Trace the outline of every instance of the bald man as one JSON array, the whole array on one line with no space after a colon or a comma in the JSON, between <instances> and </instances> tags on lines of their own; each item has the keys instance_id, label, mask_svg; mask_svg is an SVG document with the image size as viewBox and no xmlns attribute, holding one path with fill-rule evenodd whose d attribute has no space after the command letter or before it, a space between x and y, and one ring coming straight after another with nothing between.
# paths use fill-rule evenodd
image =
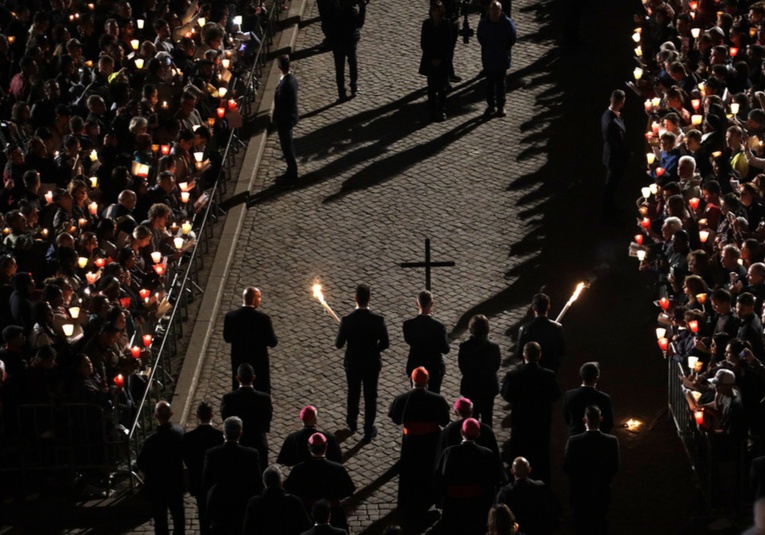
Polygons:
<instances>
[{"instance_id":1,"label":"bald man","mask_svg":"<svg viewBox=\"0 0 765 535\"><path fill-rule=\"evenodd\" d=\"M519 525L523 526L523 532L532 535L545 535L551 533L557 525L560 514L560 506L547 485L542 481L530 478L532 468L528 460L523 457L516 457L513 462L511 469L513 480L499 490L496 499L496 503L502 503L508 506L513 512Z\"/></svg>"},{"instance_id":2,"label":"bald man","mask_svg":"<svg viewBox=\"0 0 765 535\"><path fill-rule=\"evenodd\" d=\"M254 287L246 287L243 292L243 303L241 307L226 314L224 320L224 340L231 345L232 383L232 389L236 390L239 385L236 376L237 370L240 364L247 363L253 367L255 373L254 388L262 392L270 393L270 370L268 348L276 346L278 342L274 332L270 317L259 309L261 302L261 291Z\"/></svg>"}]
</instances>

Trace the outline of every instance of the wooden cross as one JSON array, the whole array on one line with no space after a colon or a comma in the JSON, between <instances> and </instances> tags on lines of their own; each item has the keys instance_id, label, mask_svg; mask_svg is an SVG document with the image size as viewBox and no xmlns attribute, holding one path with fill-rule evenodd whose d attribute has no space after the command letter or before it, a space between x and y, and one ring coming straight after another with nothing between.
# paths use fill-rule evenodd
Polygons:
<instances>
[{"instance_id":1,"label":"wooden cross","mask_svg":"<svg viewBox=\"0 0 765 535\"><path fill-rule=\"evenodd\" d=\"M431 256L430 239L426 237L425 244L425 262L405 262L400 264L400 267L405 268L425 268L426 280L426 290L431 291L431 268L436 267L451 267L455 266L455 262L451 261L435 262L431 261Z\"/></svg>"}]
</instances>

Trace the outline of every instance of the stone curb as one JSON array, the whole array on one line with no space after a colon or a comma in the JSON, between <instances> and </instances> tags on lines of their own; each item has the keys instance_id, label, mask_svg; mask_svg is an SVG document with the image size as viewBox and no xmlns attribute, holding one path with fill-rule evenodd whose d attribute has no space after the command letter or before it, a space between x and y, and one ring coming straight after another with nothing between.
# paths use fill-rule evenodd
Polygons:
<instances>
[{"instance_id":1,"label":"stone curb","mask_svg":"<svg viewBox=\"0 0 765 535\"><path fill-rule=\"evenodd\" d=\"M193 414L193 399L206 358L209 341L219 313L221 298L224 290L229 268L234 256L248 208L246 202L236 205L228 210L219 244L216 251L198 315L191 330L191 337L172 400L176 422L183 426ZM263 97L256 113L255 124L259 132L250 138L238 177L233 190L233 197L253 190L258 170L265 148L268 136L268 125L272 111L274 93L280 79L280 73L274 61L263 89ZM285 20L289 25L278 34L278 45L273 48L279 53L290 53L294 48L303 14L308 0L294 0Z\"/></svg>"}]
</instances>

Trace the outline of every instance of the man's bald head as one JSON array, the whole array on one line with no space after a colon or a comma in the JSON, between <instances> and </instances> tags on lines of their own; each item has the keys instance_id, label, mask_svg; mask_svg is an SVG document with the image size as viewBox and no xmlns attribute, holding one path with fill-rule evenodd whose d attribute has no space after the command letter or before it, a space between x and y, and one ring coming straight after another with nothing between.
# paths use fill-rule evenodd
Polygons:
<instances>
[{"instance_id":1,"label":"man's bald head","mask_svg":"<svg viewBox=\"0 0 765 535\"><path fill-rule=\"evenodd\" d=\"M513 474L516 479L525 479L529 476L531 469L530 465L527 459L523 457L517 457L513 462L511 470Z\"/></svg>"},{"instance_id":2,"label":"man's bald head","mask_svg":"<svg viewBox=\"0 0 765 535\"><path fill-rule=\"evenodd\" d=\"M135 208L137 202L137 198L136 193L131 190L123 190L118 197L118 203L123 206L131 210Z\"/></svg>"},{"instance_id":3,"label":"man's bald head","mask_svg":"<svg viewBox=\"0 0 765 535\"><path fill-rule=\"evenodd\" d=\"M255 308L259 308L261 301L261 292L258 288L254 287L246 287L243 292L243 306L251 306Z\"/></svg>"},{"instance_id":4,"label":"man's bald head","mask_svg":"<svg viewBox=\"0 0 765 535\"><path fill-rule=\"evenodd\" d=\"M155 417L160 424L168 423L173 414L170 404L166 401L162 400L156 404L154 413Z\"/></svg>"}]
</instances>

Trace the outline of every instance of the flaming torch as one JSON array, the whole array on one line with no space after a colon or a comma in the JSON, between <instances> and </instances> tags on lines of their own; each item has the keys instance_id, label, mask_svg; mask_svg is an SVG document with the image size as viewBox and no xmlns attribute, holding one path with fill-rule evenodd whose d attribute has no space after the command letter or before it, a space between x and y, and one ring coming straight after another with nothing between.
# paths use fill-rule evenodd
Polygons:
<instances>
[{"instance_id":1,"label":"flaming torch","mask_svg":"<svg viewBox=\"0 0 765 535\"><path fill-rule=\"evenodd\" d=\"M322 290L321 284L317 281L315 281L312 287L313 295L320 303L324 308L327 312L330 315L340 324L340 319L334 312L328 304L325 299Z\"/></svg>"},{"instance_id":2,"label":"flaming torch","mask_svg":"<svg viewBox=\"0 0 765 535\"><path fill-rule=\"evenodd\" d=\"M575 290L566 304L558 316L555 321L560 322L568 310L577 299L586 285L584 281L577 284L577 285Z\"/></svg>"}]
</instances>

